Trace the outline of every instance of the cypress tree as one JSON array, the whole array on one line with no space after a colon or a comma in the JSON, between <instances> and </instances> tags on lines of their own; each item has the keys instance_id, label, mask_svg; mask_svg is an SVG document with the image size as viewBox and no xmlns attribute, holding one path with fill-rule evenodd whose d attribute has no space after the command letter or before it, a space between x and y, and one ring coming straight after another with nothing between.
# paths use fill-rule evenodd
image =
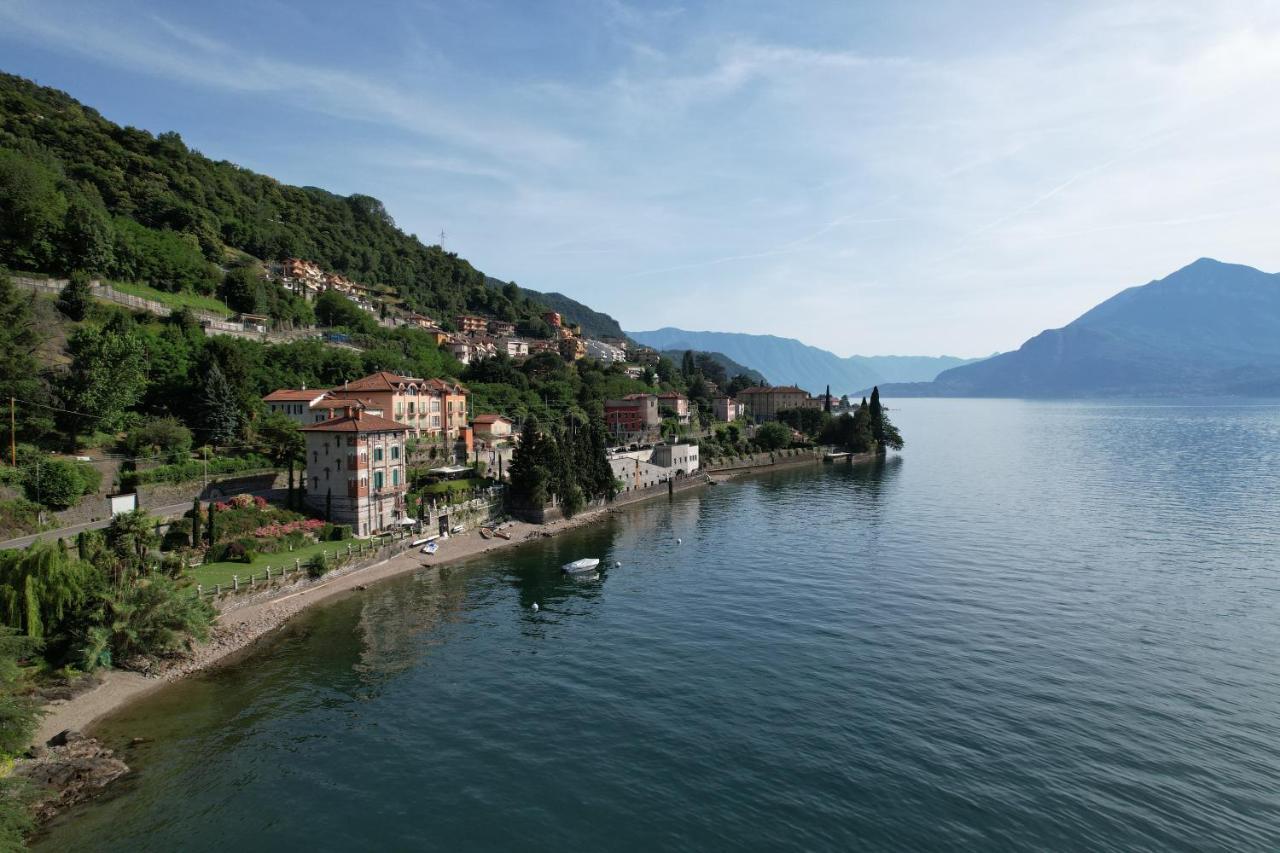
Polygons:
<instances>
[{"instance_id":1,"label":"cypress tree","mask_svg":"<svg viewBox=\"0 0 1280 853\"><path fill-rule=\"evenodd\" d=\"M192 525L192 535L191 540L193 548L198 548L200 544L202 535L202 530L201 509L199 497L193 498Z\"/></svg>"},{"instance_id":2,"label":"cypress tree","mask_svg":"<svg viewBox=\"0 0 1280 853\"><path fill-rule=\"evenodd\" d=\"M883 421L883 412L879 397L878 386L874 386L872 391L870 400L869 411L871 422L872 434L877 443L882 444L884 436Z\"/></svg>"},{"instance_id":3,"label":"cypress tree","mask_svg":"<svg viewBox=\"0 0 1280 853\"><path fill-rule=\"evenodd\" d=\"M81 531L77 536L77 550L78 558L83 561L87 561L89 548L88 541L88 535L87 531Z\"/></svg>"},{"instance_id":4,"label":"cypress tree","mask_svg":"<svg viewBox=\"0 0 1280 853\"><path fill-rule=\"evenodd\" d=\"M826 387L826 393L824 399L824 411L829 414L832 411L830 386L829 383Z\"/></svg>"},{"instance_id":5,"label":"cypress tree","mask_svg":"<svg viewBox=\"0 0 1280 853\"><path fill-rule=\"evenodd\" d=\"M211 502L209 506L208 515L208 536L210 548L217 543L216 517L217 513L215 503Z\"/></svg>"}]
</instances>

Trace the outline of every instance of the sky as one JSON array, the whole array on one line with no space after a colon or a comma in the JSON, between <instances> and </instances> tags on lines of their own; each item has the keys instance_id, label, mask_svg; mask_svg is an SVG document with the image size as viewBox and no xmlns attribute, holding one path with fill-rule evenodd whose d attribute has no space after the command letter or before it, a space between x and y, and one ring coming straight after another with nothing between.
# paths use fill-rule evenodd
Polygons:
<instances>
[{"instance_id":1,"label":"sky","mask_svg":"<svg viewBox=\"0 0 1280 853\"><path fill-rule=\"evenodd\" d=\"M921 2L687 3L556 0L541 2L278 2L81 2L0 0L0 68L63 90L120 124L179 133L191 147L292 183L379 197L402 229L458 253L489 274L535 289L559 291L615 316L628 331L670 326L791 336L841 354L982 355L1012 349L1042 329L1059 327L1121 289L1162 277L1201 256L1280 270L1280 2Z\"/></svg>"}]
</instances>

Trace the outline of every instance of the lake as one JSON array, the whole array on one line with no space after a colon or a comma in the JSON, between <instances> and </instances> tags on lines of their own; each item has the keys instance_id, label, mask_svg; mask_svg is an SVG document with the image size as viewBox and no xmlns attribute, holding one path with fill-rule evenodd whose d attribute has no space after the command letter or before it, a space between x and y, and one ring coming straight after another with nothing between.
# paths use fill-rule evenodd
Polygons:
<instances>
[{"instance_id":1,"label":"lake","mask_svg":"<svg viewBox=\"0 0 1280 853\"><path fill-rule=\"evenodd\" d=\"M908 447L880 463L776 472L632 508L603 524L452 567L399 578L301 616L243 662L181 683L124 711L101 729L137 771L108 796L61 818L37 846L50 850L851 850L1239 850L1280 848L1280 405L908 400L888 401ZM594 582L562 579L557 566L582 555L622 562Z\"/></svg>"}]
</instances>

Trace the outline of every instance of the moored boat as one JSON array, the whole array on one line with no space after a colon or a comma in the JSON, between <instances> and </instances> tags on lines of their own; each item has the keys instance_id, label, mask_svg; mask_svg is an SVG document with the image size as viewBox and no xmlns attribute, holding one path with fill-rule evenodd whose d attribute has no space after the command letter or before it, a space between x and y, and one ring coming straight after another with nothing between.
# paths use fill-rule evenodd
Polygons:
<instances>
[{"instance_id":1,"label":"moored boat","mask_svg":"<svg viewBox=\"0 0 1280 853\"><path fill-rule=\"evenodd\" d=\"M480 527L479 531L481 538L486 540L490 539L494 535L494 531L490 528L486 527Z\"/></svg>"},{"instance_id":2,"label":"moored boat","mask_svg":"<svg viewBox=\"0 0 1280 853\"><path fill-rule=\"evenodd\" d=\"M563 565L561 570L567 574L572 574L591 571L595 570L600 564L599 558L583 558Z\"/></svg>"}]
</instances>

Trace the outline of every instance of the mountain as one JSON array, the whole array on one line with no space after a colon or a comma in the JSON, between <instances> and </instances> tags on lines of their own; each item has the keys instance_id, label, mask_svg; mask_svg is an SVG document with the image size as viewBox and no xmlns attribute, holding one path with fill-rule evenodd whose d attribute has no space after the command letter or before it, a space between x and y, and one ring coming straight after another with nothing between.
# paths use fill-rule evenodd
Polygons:
<instances>
[{"instance_id":1,"label":"mountain","mask_svg":"<svg viewBox=\"0 0 1280 853\"><path fill-rule=\"evenodd\" d=\"M1222 394L1266 396L1280 395L1280 274L1267 274L1251 267L1202 258L1162 279L1121 291L1062 328L1044 331L1012 352L943 372L931 383L880 388L885 395L1069 397L1073 396Z\"/></svg>"},{"instance_id":2,"label":"mountain","mask_svg":"<svg viewBox=\"0 0 1280 853\"><path fill-rule=\"evenodd\" d=\"M767 381L766 377L758 371L740 364L722 353L694 350L695 357L704 356L708 357L724 368L726 377L730 379L739 375L744 375L753 382L758 383ZM686 350L667 350L659 353L668 358L676 365L680 365Z\"/></svg>"},{"instance_id":3,"label":"mountain","mask_svg":"<svg viewBox=\"0 0 1280 853\"><path fill-rule=\"evenodd\" d=\"M610 315L593 309L586 305L558 292L542 292L520 287L521 293L551 310L559 313L566 322L581 326L583 336L590 338L607 338L624 339L625 334L617 321ZM507 284L493 277L486 277L486 282L491 288L500 289Z\"/></svg>"},{"instance_id":4,"label":"mountain","mask_svg":"<svg viewBox=\"0 0 1280 853\"><path fill-rule=\"evenodd\" d=\"M548 306L516 288L489 288L485 275L466 260L401 230L379 200L363 194L340 196L316 187L291 186L226 161L216 161L188 147L176 132L153 133L116 124L66 94L14 75L0 73L0 265L17 270L64 273L79 269L115 280L142 282L167 290L212 294L222 279L222 267L251 258L270 260L300 257L366 285L389 285L410 308L445 320L463 312L490 315L547 331L539 318ZM601 316L574 302L581 317Z\"/></svg>"},{"instance_id":5,"label":"mountain","mask_svg":"<svg viewBox=\"0 0 1280 853\"><path fill-rule=\"evenodd\" d=\"M637 342L662 350L701 350L722 353L729 358L758 370L771 384L794 384L815 393L822 392L829 383L835 394L850 393L867 386L892 382L930 381L942 371L970 361L954 357L866 356L840 357L828 351L804 344L797 340L768 335L683 330L667 327L659 330L627 333Z\"/></svg>"}]
</instances>

